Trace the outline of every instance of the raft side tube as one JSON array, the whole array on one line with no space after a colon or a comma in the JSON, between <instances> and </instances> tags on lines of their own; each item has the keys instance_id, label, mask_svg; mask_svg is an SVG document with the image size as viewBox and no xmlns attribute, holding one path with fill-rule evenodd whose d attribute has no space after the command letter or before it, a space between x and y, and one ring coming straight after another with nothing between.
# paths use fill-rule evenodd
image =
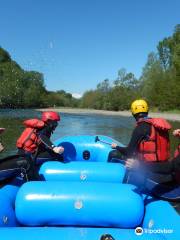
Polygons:
<instances>
[{"instance_id":1,"label":"raft side tube","mask_svg":"<svg viewBox=\"0 0 180 240\"><path fill-rule=\"evenodd\" d=\"M81 181L102 182L122 182L125 174L125 169L123 165L121 164L112 163L96 162L70 162L65 164L60 162L54 162L47 162L42 165L39 172L40 176L42 174L46 181Z\"/></svg>"},{"instance_id":2,"label":"raft side tube","mask_svg":"<svg viewBox=\"0 0 180 240\"><path fill-rule=\"evenodd\" d=\"M179 239L180 233L180 228L179 230L180 222L180 217L179 215L169 202L164 201L155 199L151 197L148 198L150 199L145 200L146 205L145 210L146 213L143 222L143 228L154 236L159 234L163 235L166 239L171 240L175 240Z\"/></svg>"},{"instance_id":3,"label":"raft side tube","mask_svg":"<svg viewBox=\"0 0 180 240\"><path fill-rule=\"evenodd\" d=\"M14 208L15 208L15 200L17 192L19 188L15 186L9 185L7 185L0 189L0 228L3 227L14 227L19 226L18 221L17 221ZM1 233L0 235L1 237Z\"/></svg>"},{"instance_id":4,"label":"raft side tube","mask_svg":"<svg viewBox=\"0 0 180 240\"><path fill-rule=\"evenodd\" d=\"M138 226L142 221L144 214L144 205L141 196L133 191L134 187L133 185L115 183L71 182L50 182L29 182L24 184L20 189L17 195L15 207L17 219L18 219L20 223L30 226L52 225L79 226L94 226L130 228Z\"/></svg>"}]
</instances>

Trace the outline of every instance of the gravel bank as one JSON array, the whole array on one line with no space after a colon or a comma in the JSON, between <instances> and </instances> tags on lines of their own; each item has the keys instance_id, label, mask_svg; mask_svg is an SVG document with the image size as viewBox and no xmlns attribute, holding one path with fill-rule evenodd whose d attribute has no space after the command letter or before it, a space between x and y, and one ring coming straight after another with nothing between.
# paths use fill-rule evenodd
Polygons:
<instances>
[{"instance_id":1,"label":"gravel bank","mask_svg":"<svg viewBox=\"0 0 180 240\"><path fill-rule=\"evenodd\" d=\"M50 108L46 109L38 109L36 110L42 111L51 110L64 113L81 114L100 114L104 115L119 116L125 116L127 117L132 116L130 111L110 111L100 110L88 109L70 108ZM160 117L164 118L168 120L175 121L180 121L180 114L174 113L168 113L162 112L164 113L156 112L158 113L153 112L151 113L150 111L149 116L154 117Z\"/></svg>"}]
</instances>

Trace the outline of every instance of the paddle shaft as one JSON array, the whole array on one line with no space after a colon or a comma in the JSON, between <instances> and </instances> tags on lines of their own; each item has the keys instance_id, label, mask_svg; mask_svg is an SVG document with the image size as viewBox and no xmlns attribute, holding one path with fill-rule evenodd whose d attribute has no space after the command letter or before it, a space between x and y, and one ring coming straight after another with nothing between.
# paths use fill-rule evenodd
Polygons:
<instances>
[{"instance_id":1,"label":"paddle shaft","mask_svg":"<svg viewBox=\"0 0 180 240\"><path fill-rule=\"evenodd\" d=\"M95 142L99 142L98 141L108 145L111 145L111 143L101 140L100 140L98 136L96 136L95 141Z\"/></svg>"},{"instance_id":2,"label":"paddle shaft","mask_svg":"<svg viewBox=\"0 0 180 240\"><path fill-rule=\"evenodd\" d=\"M99 141L108 145L111 145L111 143L101 140L99 140Z\"/></svg>"}]
</instances>

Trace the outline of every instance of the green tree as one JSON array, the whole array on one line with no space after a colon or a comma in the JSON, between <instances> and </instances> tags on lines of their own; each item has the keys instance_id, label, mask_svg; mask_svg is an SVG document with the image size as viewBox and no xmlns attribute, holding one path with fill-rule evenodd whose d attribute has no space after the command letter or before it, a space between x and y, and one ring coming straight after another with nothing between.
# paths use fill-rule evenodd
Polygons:
<instances>
[{"instance_id":1,"label":"green tree","mask_svg":"<svg viewBox=\"0 0 180 240\"><path fill-rule=\"evenodd\" d=\"M23 72L21 68L13 61L7 61L9 62L4 62L0 64L1 81L0 82L0 90L1 106L7 107L11 107L22 106L23 104L23 93L24 89L22 88L23 82Z\"/></svg>"},{"instance_id":2,"label":"green tree","mask_svg":"<svg viewBox=\"0 0 180 240\"><path fill-rule=\"evenodd\" d=\"M11 58L8 52L2 48L0 46L0 63L9 62L11 61Z\"/></svg>"},{"instance_id":3,"label":"green tree","mask_svg":"<svg viewBox=\"0 0 180 240\"><path fill-rule=\"evenodd\" d=\"M44 84L43 74L33 71L26 71L24 74L24 80L23 84L24 92L24 102L25 106L30 107L34 107L43 106L43 95L46 94L46 90Z\"/></svg>"},{"instance_id":4,"label":"green tree","mask_svg":"<svg viewBox=\"0 0 180 240\"><path fill-rule=\"evenodd\" d=\"M105 94L109 92L110 90L110 84L109 79L105 79L105 80L98 84L97 86L97 90L100 92Z\"/></svg>"}]
</instances>

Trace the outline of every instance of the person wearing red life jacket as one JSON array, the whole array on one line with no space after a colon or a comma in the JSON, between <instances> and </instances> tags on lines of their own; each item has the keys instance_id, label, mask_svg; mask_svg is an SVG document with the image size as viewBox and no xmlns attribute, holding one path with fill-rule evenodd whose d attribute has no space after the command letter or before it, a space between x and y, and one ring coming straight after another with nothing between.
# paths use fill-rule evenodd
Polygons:
<instances>
[{"instance_id":1,"label":"person wearing red life jacket","mask_svg":"<svg viewBox=\"0 0 180 240\"><path fill-rule=\"evenodd\" d=\"M38 173L39 168L42 163L49 160L54 160L63 161L63 156L64 148L60 146L54 146L50 139L51 135L57 126L59 121L60 121L60 117L58 113L52 111L42 112L41 120L37 119L30 119L25 121L24 124L26 128L18 139L16 145L18 149L18 154L0 159L0 181L2 182L11 181L15 178L15 184L20 185L25 181L34 180L40 180L40 177ZM16 179L20 176L21 180L17 183Z\"/></svg>"},{"instance_id":2,"label":"person wearing red life jacket","mask_svg":"<svg viewBox=\"0 0 180 240\"><path fill-rule=\"evenodd\" d=\"M28 155L35 159L35 165L39 165L48 160L56 160L63 161L63 157L62 155L65 149L61 146L56 146L51 142L50 138L52 134L56 128L60 120L60 116L57 112L51 111L47 111L42 113L41 120L37 119L31 119L24 121L25 129L21 135L18 139L16 145L18 149L18 154L21 155Z\"/></svg>"},{"instance_id":3,"label":"person wearing red life jacket","mask_svg":"<svg viewBox=\"0 0 180 240\"><path fill-rule=\"evenodd\" d=\"M119 153L123 154L127 158L134 158L144 162L165 162L169 160L170 154L169 131L171 126L165 119L159 118L152 118L148 117L148 105L146 101L142 99L134 101L131 105L131 109L132 113L136 121L136 126L134 130L130 141L127 147L121 147L114 143L112 143L111 147L116 150L112 152L109 157L109 160L116 157Z\"/></svg>"},{"instance_id":4,"label":"person wearing red life jacket","mask_svg":"<svg viewBox=\"0 0 180 240\"><path fill-rule=\"evenodd\" d=\"M171 175L163 173L166 172L166 165L170 157L170 151L169 130L171 129L171 125L163 118L152 118L148 117L148 105L146 101L142 99L134 101L131 105L131 110L132 114L136 121L136 125L133 131L132 136L127 147L121 147L114 143L113 142L111 146L114 150L110 152L108 160L110 162L118 162L118 159L122 159L122 154L125 159L125 165L127 169L134 169L141 168L151 176L150 178L157 180L157 182L168 182L172 180ZM161 170L163 174L161 177Z\"/></svg>"},{"instance_id":5,"label":"person wearing red life jacket","mask_svg":"<svg viewBox=\"0 0 180 240\"><path fill-rule=\"evenodd\" d=\"M151 162L146 163L146 167L151 171L155 173L169 174L173 173L175 176L177 182L180 183L180 144L179 144L176 149L174 153L173 159L172 159L169 161L164 162L161 164L162 162L155 162L157 163ZM138 168L140 164L139 161L132 159L127 159L126 163L126 167L130 168ZM180 129L177 129L173 131L173 136L174 136L180 139Z\"/></svg>"}]
</instances>

